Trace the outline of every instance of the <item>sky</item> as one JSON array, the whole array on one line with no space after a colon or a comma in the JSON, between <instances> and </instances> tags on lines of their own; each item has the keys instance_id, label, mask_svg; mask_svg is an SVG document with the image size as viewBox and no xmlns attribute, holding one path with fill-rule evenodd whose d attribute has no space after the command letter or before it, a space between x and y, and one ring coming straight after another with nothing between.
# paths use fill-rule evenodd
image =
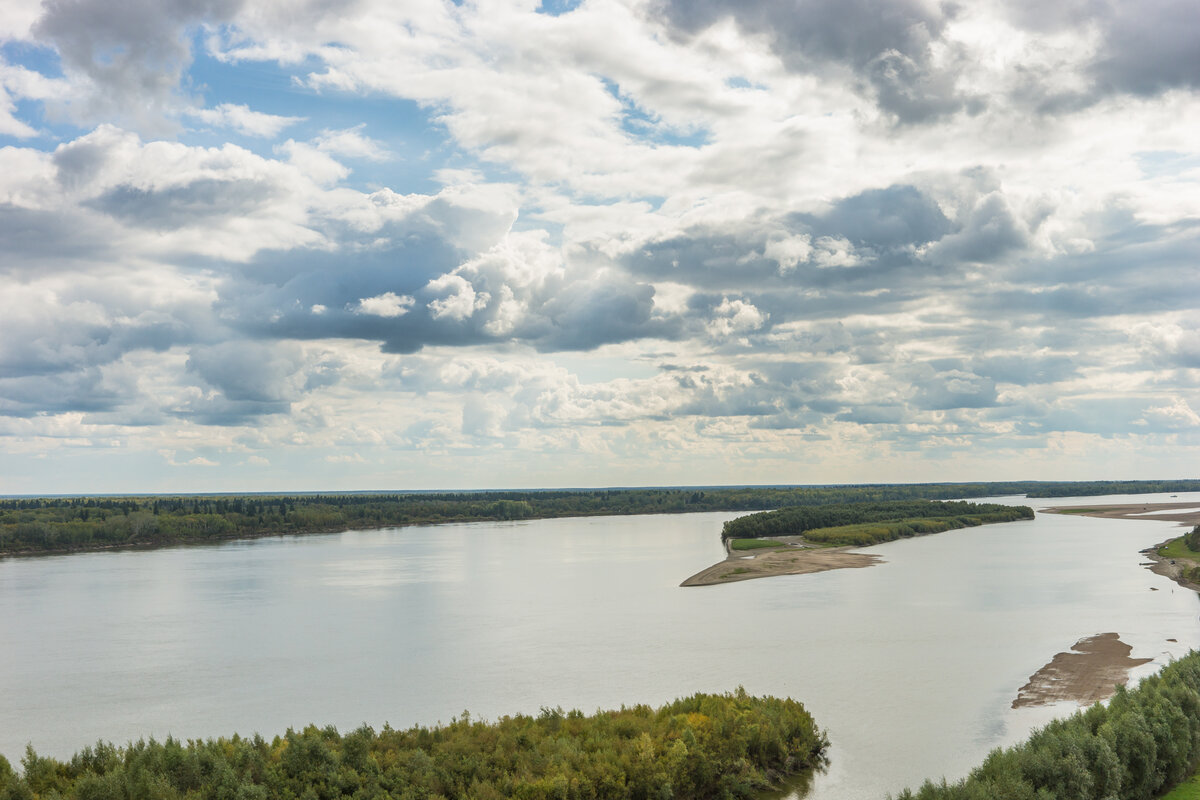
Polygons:
<instances>
[{"instance_id":1,"label":"sky","mask_svg":"<svg viewBox=\"0 0 1200 800\"><path fill-rule=\"evenodd\" d=\"M964 0L352 0L0 0L0 493L340 490L1175 478L1200 476L1200 17L1192 0Z\"/></svg>"}]
</instances>

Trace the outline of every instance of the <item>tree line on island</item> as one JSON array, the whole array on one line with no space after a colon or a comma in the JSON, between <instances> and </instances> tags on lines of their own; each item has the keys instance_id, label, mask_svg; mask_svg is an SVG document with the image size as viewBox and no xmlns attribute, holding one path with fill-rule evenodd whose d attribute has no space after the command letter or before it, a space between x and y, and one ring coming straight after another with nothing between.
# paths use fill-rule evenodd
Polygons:
<instances>
[{"instance_id":1,"label":"tree line on island","mask_svg":"<svg viewBox=\"0 0 1200 800\"><path fill-rule=\"evenodd\" d=\"M722 532L723 541L733 540L737 543L769 537L800 535L809 543L836 546L865 546L908 537L991 523L1033 519L1034 513L1030 507L952 501L915 500L878 503L865 502L819 506L794 506L772 511L756 513L725 522Z\"/></svg>"},{"instance_id":2,"label":"tree line on island","mask_svg":"<svg viewBox=\"0 0 1200 800\"><path fill-rule=\"evenodd\" d=\"M1173 491L1200 491L1200 481L1146 481L1138 482L1009 482L771 487L672 488L458 492L266 494L103 497L16 497L0 499L0 555L204 542L246 537L458 522L707 511L750 511L872 502L883 503L913 500L939 500L1021 494L1033 497Z\"/></svg>"},{"instance_id":3,"label":"tree line on island","mask_svg":"<svg viewBox=\"0 0 1200 800\"><path fill-rule=\"evenodd\" d=\"M118 747L102 742L63 761L42 757L28 747L20 776L0 755L0 800L76 799L81 800L331 800L335 798L417 800L669 800L673 798L749 799L786 776L808 773L822 763L827 741L803 706L794 700L749 696L741 690L721 695L697 694L655 709L642 705L589 715L546 708L537 716L507 716L494 723L475 721L466 714L443 726L374 730L366 725L342 736L333 728L310 727L266 740L259 736L198 741L141 741Z\"/></svg>"}]
</instances>

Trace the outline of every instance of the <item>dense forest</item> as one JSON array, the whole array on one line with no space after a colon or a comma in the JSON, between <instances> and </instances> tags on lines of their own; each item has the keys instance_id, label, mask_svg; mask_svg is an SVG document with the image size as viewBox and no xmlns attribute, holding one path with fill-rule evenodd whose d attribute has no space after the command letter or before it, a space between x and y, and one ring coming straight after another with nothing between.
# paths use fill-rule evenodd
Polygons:
<instances>
[{"instance_id":1,"label":"dense forest","mask_svg":"<svg viewBox=\"0 0 1200 800\"><path fill-rule=\"evenodd\" d=\"M1134 690L1120 689L1107 705L1097 704L1066 719L1054 721L1034 733L1025 743L994 752L964 780L954 784L928 783L915 792L905 791L898 800L1044 800L1100 800L1111 797L1126 800L1151 800L1188 777L1200 758L1200 653L1193 652L1146 679Z\"/></svg>"},{"instance_id":2,"label":"dense forest","mask_svg":"<svg viewBox=\"0 0 1200 800\"><path fill-rule=\"evenodd\" d=\"M293 730L268 742L259 736L197 741L137 742L119 748L102 742L64 761L41 757L29 748L20 777L0 755L0 799L73 798L80 800L267 800L331 800L335 798L418 800L667 800L681 798L736 800L752 797L787 775L809 772L821 763L827 742L804 707L794 700L750 697L741 690L727 695L697 694L655 710L643 705L589 715L544 709L540 715L504 717L495 723L473 721L466 714L444 726L375 731L366 726L342 736L334 728Z\"/></svg>"},{"instance_id":3,"label":"dense forest","mask_svg":"<svg viewBox=\"0 0 1200 800\"><path fill-rule=\"evenodd\" d=\"M529 519L574 516L673 513L697 511L748 511L867 502L938 500L1020 494L1036 497L1095 494L1200 490L1200 481L1065 483L1021 482L773 487L745 487L468 492L464 493L368 493L215 495L17 498L0 499L0 554L54 552L115 547L193 543L245 537L454 522Z\"/></svg>"},{"instance_id":4,"label":"dense forest","mask_svg":"<svg viewBox=\"0 0 1200 800\"><path fill-rule=\"evenodd\" d=\"M819 506L796 506L752 514L726 522L722 531L722 539L751 539L789 535L803 535L809 542L821 544L866 546L905 537L997 522L1033 519L1034 513L1030 507L938 501L916 500L912 501L850 503Z\"/></svg>"}]
</instances>

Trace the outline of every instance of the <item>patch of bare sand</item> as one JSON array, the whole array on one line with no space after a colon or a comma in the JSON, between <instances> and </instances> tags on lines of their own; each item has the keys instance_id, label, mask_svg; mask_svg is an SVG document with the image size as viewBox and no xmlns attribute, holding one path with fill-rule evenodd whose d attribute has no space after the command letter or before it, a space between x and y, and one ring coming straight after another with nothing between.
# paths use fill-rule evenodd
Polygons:
<instances>
[{"instance_id":1,"label":"patch of bare sand","mask_svg":"<svg viewBox=\"0 0 1200 800\"><path fill-rule=\"evenodd\" d=\"M1085 706L1114 695L1117 686L1127 683L1129 669L1154 660L1150 658L1130 658L1132 647L1120 641L1118 633L1110 632L1083 638L1073 645L1070 652L1060 652L1047 664L1032 675L1028 683L1020 689L1011 707L1038 706L1071 699Z\"/></svg>"},{"instance_id":2,"label":"patch of bare sand","mask_svg":"<svg viewBox=\"0 0 1200 800\"><path fill-rule=\"evenodd\" d=\"M881 557L871 554L851 553L847 547L825 548L803 548L790 546L774 549L747 553L737 550L726 559L686 579L680 586L696 586L715 585L737 581L780 575L805 574L845 568L859 568L871 566L882 561Z\"/></svg>"},{"instance_id":3,"label":"patch of bare sand","mask_svg":"<svg viewBox=\"0 0 1200 800\"><path fill-rule=\"evenodd\" d=\"M1200 511L1195 510L1199 504L1195 501L1172 503L1135 503L1087 506L1058 506L1039 509L1041 512L1113 519L1155 520L1188 524L1200 524ZM1178 513L1157 513L1174 511Z\"/></svg>"}]
</instances>

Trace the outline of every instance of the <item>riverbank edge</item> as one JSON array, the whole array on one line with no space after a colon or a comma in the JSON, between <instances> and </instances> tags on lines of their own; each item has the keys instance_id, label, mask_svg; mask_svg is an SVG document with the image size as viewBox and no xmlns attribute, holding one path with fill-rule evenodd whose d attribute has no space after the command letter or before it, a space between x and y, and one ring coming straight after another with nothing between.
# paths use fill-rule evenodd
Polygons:
<instances>
[{"instance_id":1,"label":"riverbank edge","mask_svg":"<svg viewBox=\"0 0 1200 800\"><path fill-rule=\"evenodd\" d=\"M1189 580L1183 576L1182 566L1163 556L1159 555L1158 550L1180 537L1172 537L1139 552L1153 563L1147 567L1150 571L1168 578L1184 588L1200 593L1200 584Z\"/></svg>"}]
</instances>

